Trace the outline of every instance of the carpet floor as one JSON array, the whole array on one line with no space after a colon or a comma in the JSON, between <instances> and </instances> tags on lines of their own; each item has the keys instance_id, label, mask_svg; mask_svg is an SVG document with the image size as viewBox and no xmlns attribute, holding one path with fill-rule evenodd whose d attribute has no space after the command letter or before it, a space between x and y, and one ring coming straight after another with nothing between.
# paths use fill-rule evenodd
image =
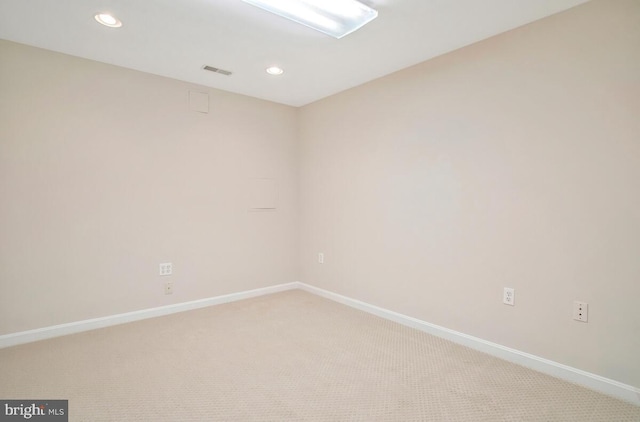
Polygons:
<instances>
[{"instance_id":1,"label":"carpet floor","mask_svg":"<svg viewBox=\"0 0 640 422\"><path fill-rule=\"evenodd\" d=\"M69 421L483 421L640 422L640 408L598 393L455 344L299 290L280 293L12 347L0 350L0 399L69 399Z\"/></svg>"}]
</instances>

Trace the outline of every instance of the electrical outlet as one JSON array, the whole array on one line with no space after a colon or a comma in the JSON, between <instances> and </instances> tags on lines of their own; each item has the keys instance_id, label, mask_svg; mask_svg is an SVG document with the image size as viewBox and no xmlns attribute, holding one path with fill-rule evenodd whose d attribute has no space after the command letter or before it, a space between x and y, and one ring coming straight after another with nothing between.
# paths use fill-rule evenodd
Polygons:
<instances>
[{"instance_id":1,"label":"electrical outlet","mask_svg":"<svg viewBox=\"0 0 640 422\"><path fill-rule=\"evenodd\" d=\"M165 285L165 295L168 295L173 293L173 282L166 282Z\"/></svg>"},{"instance_id":2,"label":"electrical outlet","mask_svg":"<svg viewBox=\"0 0 640 422\"><path fill-rule=\"evenodd\" d=\"M318 253L318 263L320 264L324 264L324 253Z\"/></svg>"},{"instance_id":3,"label":"electrical outlet","mask_svg":"<svg viewBox=\"0 0 640 422\"><path fill-rule=\"evenodd\" d=\"M159 275L162 276L168 276L172 275L172 263L162 263L160 264L159 265Z\"/></svg>"},{"instance_id":4,"label":"electrical outlet","mask_svg":"<svg viewBox=\"0 0 640 422\"><path fill-rule=\"evenodd\" d=\"M573 319L577 321L584 322L588 322L588 304L583 302L578 301L574 301L573 308Z\"/></svg>"},{"instance_id":5,"label":"electrical outlet","mask_svg":"<svg viewBox=\"0 0 640 422\"><path fill-rule=\"evenodd\" d=\"M505 287L503 293L503 303L507 305L514 306L515 304L515 292L513 288L509 288Z\"/></svg>"}]
</instances>

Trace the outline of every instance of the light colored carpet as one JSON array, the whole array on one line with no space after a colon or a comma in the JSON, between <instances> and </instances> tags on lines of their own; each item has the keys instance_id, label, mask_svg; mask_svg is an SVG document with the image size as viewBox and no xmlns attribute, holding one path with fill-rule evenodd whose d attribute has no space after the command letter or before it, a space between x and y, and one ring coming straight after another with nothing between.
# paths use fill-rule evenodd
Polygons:
<instances>
[{"instance_id":1,"label":"light colored carpet","mask_svg":"<svg viewBox=\"0 0 640 422\"><path fill-rule=\"evenodd\" d=\"M70 421L475 421L599 421L640 422L640 408L600 394L457 345L438 338L298 290L237 302L43 341L0 350L0 399L69 399Z\"/></svg>"}]
</instances>

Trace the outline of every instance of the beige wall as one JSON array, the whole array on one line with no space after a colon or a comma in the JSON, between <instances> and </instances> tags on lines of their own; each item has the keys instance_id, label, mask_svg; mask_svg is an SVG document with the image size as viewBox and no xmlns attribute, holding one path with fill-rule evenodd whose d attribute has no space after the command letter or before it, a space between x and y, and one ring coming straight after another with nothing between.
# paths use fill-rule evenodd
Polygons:
<instances>
[{"instance_id":1,"label":"beige wall","mask_svg":"<svg viewBox=\"0 0 640 422\"><path fill-rule=\"evenodd\" d=\"M296 280L297 233L296 171L296 109L30 47L0 41L0 334L4 334L290 282ZM247 212L250 178L276 178L278 185L278 209L274 212ZM189 90L209 93L211 110L208 115L189 110ZM173 262L175 274L169 278L158 277L158 263ZM174 283L174 295L164 295L163 283L170 278Z\"/></svg>"},{"instance_id":2,"label":"beige wall","mask_svg":"<svg viewBox=\"0 0 640 422\"><path fill-rule=\"evenodd\" d=\"M300 110L301 277L302 281L449 328L640 387L640 63L640 1L596 1L309 105ZM590 304L589 324L572 321L572 301L583 300ZM502 305L502 288L515 287L516 307ZM317 264L317 252L325 252L325 265Z\"/></svg>"}]
</instances>

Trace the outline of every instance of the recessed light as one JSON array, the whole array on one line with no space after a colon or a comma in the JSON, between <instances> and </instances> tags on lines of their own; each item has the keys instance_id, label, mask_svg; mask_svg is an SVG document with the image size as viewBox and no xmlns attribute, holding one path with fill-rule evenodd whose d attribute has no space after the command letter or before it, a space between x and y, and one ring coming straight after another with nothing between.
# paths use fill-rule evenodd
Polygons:
<instances>
[{"instance_id":1,"label":"recessed light","mask_svg":"<svg viewBox=\"0 0 640 422\"><path fill-rule=\"evenodd\" d=\"M94 17L96 21L103 25L110 27L117 28L122 26L122 22L115 17L109 14L105 13L97 13Z\"/></svg>"},{"instance_id":2,"label":"recessed light","mask_svg":"<svg viewBox=\"0 0 640 422\"><path fill-rule=\"evenodd\" d=\"M284 73L284 71L282 68L275 66L273 66L266 69L266 72L271 75L276 75L274 76L280 75Z\"/></svg>"}]
</instances>

